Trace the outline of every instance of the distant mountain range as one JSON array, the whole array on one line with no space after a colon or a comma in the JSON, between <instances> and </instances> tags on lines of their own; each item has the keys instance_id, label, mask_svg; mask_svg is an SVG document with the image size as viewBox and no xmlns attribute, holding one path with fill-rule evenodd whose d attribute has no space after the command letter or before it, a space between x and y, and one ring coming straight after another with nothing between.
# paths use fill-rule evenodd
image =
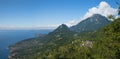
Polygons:
<instances>
[{"instance_id":1,"label":"distant mountain range","mask_svg":"<svg viewBox=\"0 0 120 59\"><path fill-rule=\"evenodd\" d=\"M88 47L89 45L86 43L90 43L91 47L92 46L92 42L90 41L84 41L86 42L82 41L83 40L87 39L91 40L90 39L92 40L93 37L96 37L96 35L93 35L92 32L95 32L101 28L103 28L103 27L108 25L108 24L112 22L110 21L105 17L98 14L94 14L94 15L82 21L76 25L69 28L64 24L61 25L53 31L41 37L37 37L35 38L29 39L19 42L14 45L10 46L10 49L11 53L9 57L11 57L8 59L17 59L15 58L24 59L50 59L53 55L52 56L51 50L54 54L55 52L56 57L58 56L58 58L52 58L51 59L66 59L61 57L65 57L66 56L61 56L62 55L59 56L60 55L59 54L57 55L56 50L57 49L60 47L63 49L66 49L65 51L68 49L65 48L72 48L71 45L72 43L73 45L73 46L75 45L80 46L80 43L83 42L85 45L85 42ZM69 55L69 53L68 52L59 52L62 53L68 53L67 55ZM79 48L80 47L73 47L75 48ZM80 39L81 41L77 40ZM75 42L80 41L77 43ZM72 51L72 50L73 49L69 50ZM49 55L50 53L51 53L51 55ZM89 33L90 32L92 33ZM64 48L63 47L64 45Z\"/></svg>"}]
</instances>

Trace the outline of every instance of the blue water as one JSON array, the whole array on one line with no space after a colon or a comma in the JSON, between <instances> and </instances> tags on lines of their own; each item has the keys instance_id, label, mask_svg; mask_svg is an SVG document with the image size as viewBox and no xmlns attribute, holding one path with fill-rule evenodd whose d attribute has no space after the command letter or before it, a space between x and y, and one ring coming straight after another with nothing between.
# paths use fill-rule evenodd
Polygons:
<instances>
[{"instance_id":1,"label":"blue water","mask_svg":"<svg viewBox=\"0 0 120 59\"><path fill-rule=\"evenodd\" d=\"M39 34L39 33L43 34L47 34L49 32L53 30L0 30L0 59L8 59L9 51L8 46L16 43L22 40L29 38L35 37L35 34Z\"/></svg>"}]
</instances>

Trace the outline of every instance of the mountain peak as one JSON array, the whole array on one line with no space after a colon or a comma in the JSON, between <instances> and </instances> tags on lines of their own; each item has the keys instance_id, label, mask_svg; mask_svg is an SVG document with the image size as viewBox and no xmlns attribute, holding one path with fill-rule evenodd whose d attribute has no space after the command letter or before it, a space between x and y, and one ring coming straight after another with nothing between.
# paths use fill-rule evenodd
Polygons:
<instances>
[{"instance_id":1,"label":"mountain peak","mask_svg":"<svg viewBox=\"0 0 120 59\"><path fill-rule=\"evenodd\" d=\"M67 41L67 39L69 40L69 39L72 39L73 38L72 36L73 36L74 33L73 31L70 31L70 29L65 24L61 24L58 28L55 29L55 30L49 33L48 35L46 35L46 40L50 42L50 41L58 42L58 43L61 42L62 43L64 41L64 42ZM70 38L68 39L68 38ZM54 38L54 39L53 39ZM66 38L66 39L65 39Z\"/></svg>"},{"instance_id":2,"label":"mountain peak","mask_svg":"<svg viewBox=\"0 0 120 59\"><path fill-rule=\"evenodd\" d=\"M63 24L62 24L57 28L62 28L60 29L64 28L68 28L67 25Z\"/></svg>"},{"instance_id":3,"label":"mountain peak","mask_svg":"<svg viewBox=\"0 0 120 59\"><path fill-rule=\"evenodd\" d=\"M70 29L73 31L79 32L88 31L95 31L101 28L111 22L112 21L109 21L106 17L99 14L95 14L90 17L82 21L76 25L71 27Z\"/></svg>"},{"instance_id":4,"label":"mountain peak","mask_svg":"<svg viewBox=\"0 0 120 59\"><path fill-rule=\"evenodd\" d=\"M91 16L103 16L99 14L98 14L94 14Z\"/></svg>"},{"instance_id":5,"label":"mountain peak","mask_svg":"<svg viewBox=\"0 0 120 59\"><path fill-rule=\"evenodd\" d=\"M61 33L64 34L71 33L72 31L71 32L67 25L63 24L61 24L61 25L57 27L54 31L51 32L47 35L56 35Z\"/></svg>"},{"instance_id":6,"label":"mountain peak","mask_svg":"<svg viewBox=\"0 0 120 59\"><path fill-rule=\"evenodd\" d=\"M106 17L99 14L93 14L92 16L86 19L85 20L89 19L95 21L109 21Z\"/></svg>"},{"instance_id":7,"label":"mountain peak","mask_svg":"<svg viewBox=\"0 0 120 59\"><path fill-rule=\"evenodd\" d=\"M69 31L69 29L67 25L63 24L61 24L56 30L55 28L55 32L58 31L56 32L61 31L59 32L64 31Z\"/></svg>"}]
</instances>

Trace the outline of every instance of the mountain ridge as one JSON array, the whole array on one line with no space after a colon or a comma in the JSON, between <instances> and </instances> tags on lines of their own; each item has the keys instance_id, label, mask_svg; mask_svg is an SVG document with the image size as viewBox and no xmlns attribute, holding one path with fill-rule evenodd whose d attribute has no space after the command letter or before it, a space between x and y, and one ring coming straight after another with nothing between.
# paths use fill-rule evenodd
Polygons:
<instances>
[{"instance_id":1,"label":"mountain ridge","mask_svg":"<svg viewBox=\"0 0 120 59\"><path fill-rule=\"evenodd\" d=\"M111 22L112 21L110 21L105 17L99 14L96 14L92 15L92 16L87 18L76 25L75 25L71 27L70 28L71 31L79 32L90 31L95 31L101 28Z\"/></svg>"},{"instance_id":2,"label":"mountain ridge","mask_svg":"<svg viewBox=\"0 0 120 59\"><path fill-rule=\"evenodd\" d=\"M19 46L18 44L19 47L18 48L20 49L12 50L12 53L10 55L10 59L18 58L22 59L27 58L32 59L36 59L36 57L41 58L39 59L43 58L42 59L46 58L48 59L50 58L46 57L47 54L49 57L49 52L52 51L57 51L53 49L57 49L58 46L58 48L60 47L66 45L64 46L71 44L71 42L76 45L75 41L74 40L78 39L85 40L89 38L91 38L92 32L91 33L87 32L86 31L84 35L84 33L83 34L77 31L71 31L71 29L64 24L62 24L53 31L49 33L43 37L36 38L29 40L28 40L25 42L19 42ZM14 49L18 46L16 45L14 45L13 44L12 49ZM92 42L90 41L86 41L84 42L83 40L84 43L88 42ZM88 22L90 22L90 21L89 17L87 20L89 20ZM89 25L87 22L86 24L88 24L88 25L85 25L89 27ZM101 16L102 15L98 15L97 16ZM96 16L96 15L95 14L94 18ZM86 21L85 19L83 22ZM104 23L106 24L110 23L108 22L109 23ZM78 42L77 45L79 46ZM95 20L96 22L96 17ZM106 17L105 19L107 20ZM85 32L83 31L82 31L81 32ZM103 26L105 26L104 24ZM99 25L98 27L100 27ZM80 41L79 43L81 43ZM38 52L38 56L37 54ZM59 59L58 57L57 59ZM91 35L88 35L89 34ZM85 36L87 37L84 37ZM92 44L91 45L92 47ZM28 45L30 46L27 46ZM45 57L44 56L45 54Z\"/></svg>"}]
</instances>

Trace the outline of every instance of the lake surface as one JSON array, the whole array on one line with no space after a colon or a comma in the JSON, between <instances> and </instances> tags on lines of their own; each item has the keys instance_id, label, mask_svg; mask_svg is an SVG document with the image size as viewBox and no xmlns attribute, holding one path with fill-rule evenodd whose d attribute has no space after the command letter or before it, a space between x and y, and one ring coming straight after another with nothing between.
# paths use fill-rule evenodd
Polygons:
<instances>
[{"instance_id":1,"label":"lake surface","mask_svg":"<svg viewBox=\"0 0 120 59\"><path fill-rule=\"evenodd\" d=\"M0 30L0 59L8 59L9 51L8 46L11 45L12 45L22 40L29 38L35 37L36 34L48 34L46 33L53 31L51 30Z\"/></svg>"}]
</instances>

